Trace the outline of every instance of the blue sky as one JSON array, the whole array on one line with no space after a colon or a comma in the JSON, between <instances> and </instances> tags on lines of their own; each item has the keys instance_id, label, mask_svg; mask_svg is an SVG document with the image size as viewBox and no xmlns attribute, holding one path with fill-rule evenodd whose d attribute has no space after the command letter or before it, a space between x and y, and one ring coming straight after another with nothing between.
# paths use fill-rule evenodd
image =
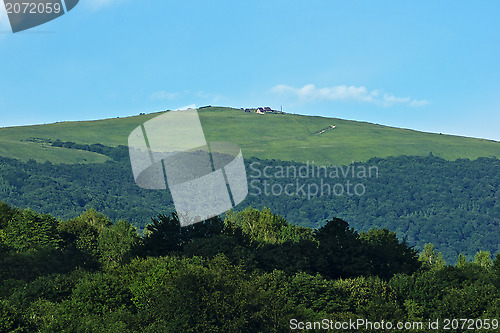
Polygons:
<instances>
[{"instance_id":1,"label":"blue sky","mask_svg":"<svg viewBox=\"0 0 500 333\"><path fill-rule=\"evenodd\" d=\"M269 106L300 114L337 117L433 132L500 140L500 44L499 1L330 1L231 1L83 0L70 13L41 26L15 34L10 31L4 7L0 4L0 126L7 126L119 117L176 108L191 104L242 107Z\"/></svg>"}]
</instances>

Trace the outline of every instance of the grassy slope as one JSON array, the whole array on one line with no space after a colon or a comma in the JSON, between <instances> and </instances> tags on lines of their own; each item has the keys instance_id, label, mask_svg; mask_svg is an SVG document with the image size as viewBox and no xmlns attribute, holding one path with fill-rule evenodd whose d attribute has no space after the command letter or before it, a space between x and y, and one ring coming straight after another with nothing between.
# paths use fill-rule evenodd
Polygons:
<instances>
[{"instance_id":1,"label":"grassy slope","mask_svg":"<svg viewBox=\"0 0 500 333\"><path fill-rule=\"evenodd\" d=\"M431 152L446 159L468 158L472 159L482 156L495 156L500 158L500 143L486 140L427 133L388 127L374 124L330 118L295 115L279 115L275 114L259 115L228 108L207 108L199 111L201 121L208 141L225 141L237 143L242 147L244 156L252 156L304 162L313 161L317 164L347 164L353 161L365 161L373 156L381 157L403 155L427 155ZM33 158L39 161L49 160L56 163L85 163L106 161L106 157L95 153L51 147L44 147L39 143L22 141L33 137L82 143L99 143L113 146L127 144L128 135L135 127L160 113L125 118L83 122L68 122L45 125L8 128L0 129L0 156L14 157L24 160ZM332 125L337 126L320 134L316 134Z\"/></svg>"},{"instance_id":2,"label":"grassy slope","mask_svg":"<svg viewBox=\"0 0 500 333\"><path fill-rule=\"evenodd\" d=\"M100 143L108 146L127 145L128 134L141 123L146 121L160 114L158 113L145 115L132 117L109 119L93 121L69 122L62 122L53 124L4 128L0 128L0 156L17 158L25 161L31 158L41 162L48 160L54 163L98 163L103 162L109 159L108 157L95 153L55 147L48 147L44 144L27 141L27 139L38 138L67 141L71 141L84 144Z\"/></svg>"}]
</instances>

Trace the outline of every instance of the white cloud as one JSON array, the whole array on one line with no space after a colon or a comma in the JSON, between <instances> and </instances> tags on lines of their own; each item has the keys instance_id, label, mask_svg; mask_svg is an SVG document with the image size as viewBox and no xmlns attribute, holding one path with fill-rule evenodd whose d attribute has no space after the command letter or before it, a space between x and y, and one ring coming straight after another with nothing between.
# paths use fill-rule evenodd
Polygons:
<instances>
[{"instance_id":1,"label":"white cloud","mask_svg":"<svg viewBox=\"0 0 500 333\"><path fill-rule=\"evenodd\" d=\"M338 86L323 88L316 88L314 84L309 84L301 88L295 88L284 85L279 85L272 88L272 91L276 93L290 93L303 100L319 100L323 99L330 100L345 100L364 101L369 102L374 100L379 94L376 90L369 92L365 87L361 86L359 87L342 85Z\"/></svg>"},{"instance_id":2,"label":"white cloud","mask_svg":"<svg viewBox=\"0 0 500 333\"><path fill-rule=\"evenodd\" d=\"M278 85L272 88L271 92L278 94L288 94L296 96L303 102L319 100L348 101L368 102L385 106L389 106L397 104L404 104L415 107L427 105L429 101L412 99L409 97L397 97L391 94L381 94L379 90L373 90L369 91L365 86L358 86L360 87L343 85L321 88L317 88L312 84L308 84L301 88L296 88L285 85Z\"/></svg>"},{"instance_id":3,"label":"white cloud","mask_svg":"<svg viewBox=\"0 0 500 333\"><path fill-rule=\"evenodd\" d=\"M150 95L150 99L157 100L174 100L185 96L189 94L189 91L179 92L178 92L156 91L158 92L154 92Z\"/></svg>"},{"instance_id":4,"label":"white cloud","mask_svg":"<svg viewBox=\"0 0 500 333\"><path fill-rule=\"evenodd\" d=\"M178 108L175 110L173 111L183 111L191 109L196 109L196 104L192 104Z\"/></svg>"},{"instance_id":5,"label":"white cloud","mask_svg":"<svg viewBox=\"0 0 500 333\"><path fill-rule=\"evenodd\" d=\"M211 100L211 103L215 103L221 99L222 97L220 94L216 93L208 93L203 91L199 91L195 93L195 96L204 100Z\"/></svg>"},{"instance_id":6,"label":"white cloud","mask_svg":"<svg viewBox=\"0 0 500 333\"><path fill-rule=\"evenodd\" d=\"M429 101L425 100L412 100L409 104L410 106L415 107L425 106L425 105L429 104Z\"/></svg>"},{"instance_id":7,"label":"white cloud","mask_svg":"<svg viewBox=\"0 0 500 333\"><path fill-rule=\"evenodd\" d=\"M149 95L149 98L153 100L177 100L182 98L189 97L192 99L200 100L204 102L210 101L210 103L214 103L220 100L223 97L219 94L215 93L208 93L203 91L193 92L186 90L182 92L170 92L162 90L163 91L156 91Z\"/></svg>"}]
</instances>

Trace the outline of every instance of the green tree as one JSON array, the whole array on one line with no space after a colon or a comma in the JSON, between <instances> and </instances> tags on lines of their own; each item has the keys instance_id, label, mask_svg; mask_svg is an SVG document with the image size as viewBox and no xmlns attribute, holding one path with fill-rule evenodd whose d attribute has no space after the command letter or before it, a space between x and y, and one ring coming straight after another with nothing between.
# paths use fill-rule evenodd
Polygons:
<instances>
[{"instance_id":1,"label":"green tree","mask_svg":"<svg viewBox=\"0 0 500 333\"><path fill-rule=\"evenodd\" d=\"M395 320L403 318L403 312L397 303L396 293L390 288L386 282L377 277L356 277L358 278L341 279L336 280L333 285L341 290L345 293L349 310L359 315L364 318L374 320L378 318L390 319Z\"/></svg>"},{"instance_id":2,"label":"green tree","mask_svg":"<svg viewBox=\"0 0 500 333\"><path fill-rule=\"evenodd\" d=\"M139 236L135 227L134 227L129 223L125 221L119 221L115 224L110 226L99 233L98 240L98 247L102 260L106 263L120 263L125 260L139 240Z\"/></svg>"},{"instance_id":3,"label":"green tree","mask_svg":"<svg viewBox=\"0 0 500 333\"><path fill-rule=\"evenodd\" d=\"M178 217L176 213L172 213L170 216L162 214L160 214L155 218L152 219L152 224L148 224L145 229L144 232L145 237L143 238L142 247L140 248L141 254L155 256L163 255L181 250L183 245L182 227L181 226Z\"/></svg>"},{"instance_id":4,"label":"green tree","mask_svg":"<svg viewBox=\"0 0 500 333\"><path fill-rule=\"evenodd\" d=\"M265 325L269 317L276 315L267 311L261 314L258 310L266 304L274 303L274 299L277 295L272 294L262 299L258 297L264 294L256 290L259 286L256 282L254 277L247 275L242 267L238 265L232 265L224 256L220 255L213 259L205 260L198 258L183 259L172 257L151 258L135 260L122 269L138 271L130 283L130 289L133 295L132 299L142 321L141 325L146 331L189 332L246 332L269 331Z\"/></svg>"},{"instance_id":5,"label":"green tree","mask_svg":"<svg viewBox=\"0 0 500 333\"><path fill-rule=\"evenodd\" d=\"M494 261L493 262L493 269L494 283L500 290L500 254L499 252L496 256ZM499 304L500 306L500 301Z\"/></svg>"},{"instance_id":6,"label":"green tree","mask_svg":"<svg viewBox=\"0 0 500 333\"><path fill-rule=\"evenodd\" d=\"M21 332L26 331L23 323L22 314L20 314L18 310L14 307L7 301L0 299L0 332Z\"/></svg>"},{"instance_id":7,"label":"green tree","mask_svg":"<svg viewBox=\"0 0 500 333\"><path fill-rule=\"evenodd\" d=\"M16 250L22 251L48 249L58 249L61 239L57 230L58 223L56 219L49 215L40 214L28 209L23 211L17 211L10 220L7 226L4 230L4 242L10 247Z\"/></svg>"},{"instance_id":8,"label":"green tree","mask_svg":"<svg viewBox=\"0 0 500 333\"><path fill-rule=\"evenodd\" d=\"M474 259L474 263L478 265L487 269L491 268L492 264L491 257L491 253L487 251L478 251L475 255Z\"/></svg>"},{"instance_id":9,"label":"green tree","mask_svg":"<svg viewBox=\"0 0 500 333\"><path fill-rule=\"evenodd\" d=\"M438 302L436 314L442 318L480 318L496 300L500 297L500 293L498 291L493 285L485 283L482 281L478 281L469 285L463 284L459 287L452 288L448 286L444 291L442 297Z\"/></svg>"},{"instance_id":10,"label":"green tree","mask_svg":"<svg viewBox=\"0 0 500 333\"><path fill-rule=\"evenodd\" d=\"M445 260L444 260L441 252L440 252L436 254L434 250L434 245L431 243L427 243L429 244L425 244L424 249L419 255L419 259L422 263L423 267L430 269L439 269L443 268L446 264Z\"/></svg>"},{"instance_id":11,"label":"green tree","mask_svg":"<svg viewBox=\"0 0 500 333\"><path fill-rule=\"evenodd\" d=\"M418 257L417 251L410 247L404 239L401 243L397 238L396 233L385 229L373 229L369 231L360 233L360 238L366 245L366 250L371 266L371 273L387 279L398 273L412 274L421 267Z\"/></svg>"},{"instance_id":12,"label":"green tree","mask_svg":"<svg viewBox=\"0 0 500 333\"><path fill-rule=\"evenodd\" d=\"M58 228L64 241L64 245L67 250L74 248L87 254L96 259L99 258L99 251L98 244L99 234L108 227L112 223L105 216L92 209L74 219L64 221L59 224Z\"/></svg>"},{"instance_id":13,"label":"green tree","mask_svg":"<svg viewBox=\"0 0 500 333\"><path fill-rule=\"evenodd\" d=\"M456 266L460 268L461 268L465 267L468 263L466 256L460 253L458 256L457 264Z\"/></svg>"},{"instance_id":14,"label":"green tree","mask_svg":"<svg viewBox=\"0 0 500 333\"><path fill-rule=\"evenodd\" d=\"M8 205L3 202L0 202L0 229L3 229L7 227L10 220L14 217L16 213L16 209L12 208Z\"/></svg>"},{"instance_id":15,"label":"green tree","mask_svg":"<svg viewBox=\"0 0 500 333\"><path fill-rule=\"evenodd\" d=\"M251 239L256 242L269 243L281 243L289 239L293 239L295 235L284 218L280 216L271 213L270 209L265 208L261 211L247 207L244 211L236 213L231 211L226 214L225 224L235 226L241 229L244 233L249 235Z\"/></svg>"},{"instance_id":16,"label":"green tree","mask_svg":"<svg viewBox=\"0 0 500 333\"><path fill-rule=\"evenodd\" d=\"M327 224L315 233L315 238L319 243L314 260L317 271L331 278L348 277L362 275L370 270L369 262L365 255L362 242L359 238L359 235L343 220L335 218L325 223Z\"/></svg>"}]
</instances>

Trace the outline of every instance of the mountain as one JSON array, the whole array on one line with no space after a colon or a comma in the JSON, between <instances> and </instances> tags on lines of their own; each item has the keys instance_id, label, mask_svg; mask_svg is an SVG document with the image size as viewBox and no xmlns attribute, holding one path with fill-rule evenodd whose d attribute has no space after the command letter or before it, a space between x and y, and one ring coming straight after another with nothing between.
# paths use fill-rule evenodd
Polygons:
<instances>
[{"instance_id":1,"label":"mountain","mask_svg":"<svg viewBox=\"0 0 500 333\"><path fill-rule=\"evenodd\" d=\"M237 109L209 107L198 110L208 142L227 141L239 144L243 151L249 183L249 196L234 209L240 211L248 207L261 209L267 207L293 224L317 229L333 218L342 218L358 231L387 228L419 250L431 242L448 262L454 262L460 252L471 260L477 251L500 252L498 237L500 229L500 142L419 132L339 119L282 114L258 114ZM162 113L154 113L132 117L83 122L71 122L0 129L0 200L15 207L28 208L66 220L71 219L91 209L104 213L114 221L127 220L142 231L158 213L169 214L175 210L170 192L141 189L135 184L126 145L129 133L142 123ZM308 177L296 176L292 170L311 170ZM359 171L376 169L372 176ZM324 169L329 170L326 178Z\"/></svg>"},{"instance_id":2,"label":"mountain","mask_svg":"<svg viewBox=\"0 0 500 333\"><path fill-rule=\"evenodd\" d=\"M243 156L301 162L305 163L313 161L319 165L345 165L355 161L364 162L373 157L383 158L402 155L425 156L430 154L449 160L460 158L495 157L500 158L500 142L488 140L421 132L369 123L322 117L289 114L267 113L263 115L238 109L219 107L207 107L199 110L199 115L208 142L223 141L236 143L242 148ZM127 145L128 136L132 130L141 124L161 114L161 112L129 117L91 121L65 122L44 125L0 128L0 156L18 159L24 161L33 159L39 162L50 161L54 163L103 163L111 158L98 153L52 146L49 142L58 140L83 144L100 144L110 146Z\"/></svg>"}]
</instances>

